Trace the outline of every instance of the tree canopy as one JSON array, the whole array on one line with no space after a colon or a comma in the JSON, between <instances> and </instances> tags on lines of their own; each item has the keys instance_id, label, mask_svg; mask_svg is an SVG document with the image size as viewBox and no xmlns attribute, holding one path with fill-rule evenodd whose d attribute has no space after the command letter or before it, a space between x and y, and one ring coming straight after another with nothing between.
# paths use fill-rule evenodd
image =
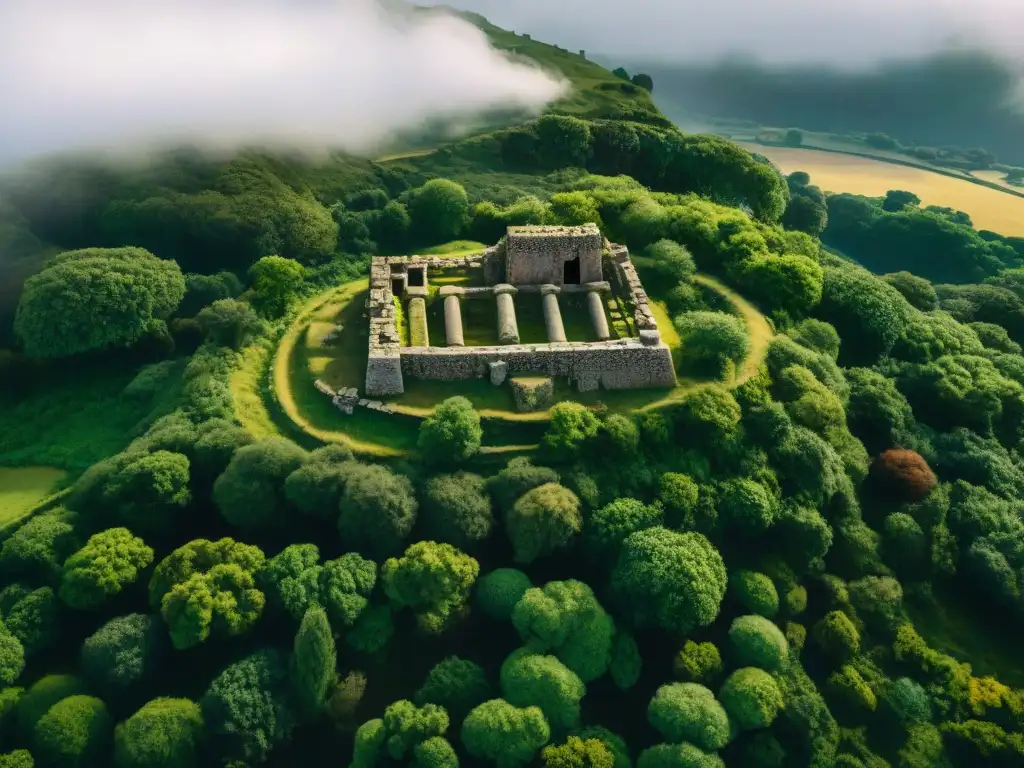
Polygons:
<instances>
[{"instance_id":1,"label":"tree canopy","mask_svg":"<svg viewBox=\"0 0 1024 768\"><path fill-rule=\"evenodd\" d=\"M25 282L15 322L15 330L29 355L36 357L63 357L106 348L129 346L163 324L165 319L177 308L185 294L185 278L176 262L160 259L142 248L92 249L65 252L57 256L40 272Z\"/></svg>"}]
</instances>

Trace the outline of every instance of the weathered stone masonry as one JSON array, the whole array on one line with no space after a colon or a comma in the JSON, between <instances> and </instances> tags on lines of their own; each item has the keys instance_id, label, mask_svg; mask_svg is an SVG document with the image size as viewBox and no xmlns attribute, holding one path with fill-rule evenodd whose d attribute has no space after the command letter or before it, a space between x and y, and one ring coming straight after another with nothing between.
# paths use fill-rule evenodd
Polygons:
<instances>
[{"instance_id":1,"label":"weathered stone masonry","mask_svg":"<svg viewBox=\"0 0 1024 768\"><path fill-rule=\"evenodd\" d=\"M500 346L493 347L410 349L403 351L401 358L403 375L421 379L451 381L484 378L489 374L488 363L502 361L506 363L509 376L529 374L566 378L581 391L594 391L600 386L610 390L645 388L666 388L676 385L670 349L659 340L650 346L639 339L621 339L606 342Z\"/></svg>"},{"instance_id":2,"label":"weathered stone masonry","mask_svg":"<svg viewBox=\"0 0 1024 768\"><path fill-rule=\"evenodd\" d=\"M607 243L593 224L580 227L510 227L506 239L478 254L464 258L410 257L374 257L369 301L370 329L366 390L368 396L395 395L404 391L404 377L449 381L488 377L497 384L512 376L527 374L566 378L581 390L673 387L676 381L670 350L662 340L646 293L624 246ZM447 347L401 347L395 319L393 289L424 295L428 272L460 268L482 269L486 287L443 287L440 292L444 305ZM606 271L628 306L638 338L566 343L557 301L559 292L586 292L597 337L610 337L601 294L611 288L604 280ZM465 300L497 301L501 347L464 347L461 302ZM519 344L511 292L541 293L550 344ZM412 286L411 275L425 287Z\"/></svg>"}]
</instances>

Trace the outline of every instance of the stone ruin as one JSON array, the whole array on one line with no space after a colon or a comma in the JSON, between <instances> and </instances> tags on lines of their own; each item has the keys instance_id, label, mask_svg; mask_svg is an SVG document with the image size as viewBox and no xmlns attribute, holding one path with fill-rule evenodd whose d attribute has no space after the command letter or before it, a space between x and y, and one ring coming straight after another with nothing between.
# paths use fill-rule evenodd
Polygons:
<instances>
[{"instance_id":1,"label":"stone ruin","mask_svg":"<svg viewBox=\"0 0 1024 768\"><path fill-rule=\"evenodd\" d=\"M447 381L489 378L495 385L517 376L565 377L581 391L674 387L676 381L670 348L663 342L647 296L625 246L608 243L594 224L569 227L509 227L506 236L497 244L476 255L460 258L412 256L372 258L368 306L369 320L369 350L365 392L371 398L403 394L405 377ZM445 330L444 346L434 346L426 330L426 306L430 295L429 278L454 269L480 270L484 286L470 287L443 285L437 293L443 303ZM498 346L465 346L462 318L462 302L490 300L497 304ZM567 342L559 306L560 294L584 293L597 342ZM520 344L514 296L541 301L548 344ZM605 296L614 293L629 308L636 335L613 340L605 311ZM422 331L410 346L402 346L397 327L394 297L408 300L408 315Z\"/></svg>"}]
</instances>

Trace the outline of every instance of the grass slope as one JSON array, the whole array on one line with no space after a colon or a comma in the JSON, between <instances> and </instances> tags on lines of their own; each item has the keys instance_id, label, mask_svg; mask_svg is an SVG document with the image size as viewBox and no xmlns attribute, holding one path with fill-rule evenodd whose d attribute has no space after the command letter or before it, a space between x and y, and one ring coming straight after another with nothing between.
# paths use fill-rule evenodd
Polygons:
<instances>
[{"instance_id":1,"label":"grass slope","mask_svg":"<svg viewBox=\"0 0 1024 768\"><path fill-rule=\"evenodd\" d=\"M123 366L68 370L67 375L50 381L31 396L12 405L0 406L0 466L19 467L50 466L76 475L96 462L121 450L152 421L173 409L178 395L183 365L179 365L153 398L130 398L123 394L124 387L133 380L137 370Z\"/></svg>"},{"instance_id":2,"label":"grass slope","mask_svg":"<svg viewBox=\"0 0 1024 768\"><path fill-rule=\"evenodd\" d=\"M656 119L663 118L647 91L612 75L610 71L577 52L572 52L493 25L485 17L472 13L458 13L486 33L493 46L514 55L528 57L546 69L562 76L571 83L572 89L564 98L550 105L549 111L586 117L614 116L617 110L648 112Z\"/></svg>"},{"instance_id":3,"label":"grass slope","mask_svg":"<svg viewBox=\"0 0 1024 768\"><path fill-rule=\"evenodd\" d=\"M51 495L68 475L64 470L48 467L0 468L0 530L15 522Z\"/></svg>"}]
</instances>

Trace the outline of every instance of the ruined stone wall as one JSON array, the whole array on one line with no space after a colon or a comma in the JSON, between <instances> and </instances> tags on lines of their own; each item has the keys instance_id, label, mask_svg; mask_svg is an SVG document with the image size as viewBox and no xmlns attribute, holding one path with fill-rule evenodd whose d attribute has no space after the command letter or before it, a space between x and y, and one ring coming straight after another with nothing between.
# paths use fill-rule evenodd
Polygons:
<instances>
[{"instance_id":1,"label":"ruined stone wall","mask_svg":"<svg viewBox=\"0 0 1024 768\"><path fill-rule=\"evenodd\" d=\"M675 375L670 349L662 342L649 300L625 246L607 244L612 279L630 303L639 337L590 343L577 342L529 345L514 344L491 347L455 347L401 348L398 335L391 286L392 264L401 270L421 265L431 271L458 268L482 268L488 285L513 271L515 265L516 228L510 228L508 239L478 254L457 258L413 256L373 258L371 266L369 356L365 392L372 397L403 393L405 376L430 380L454 381L489 377L494 363L504 363L509 376L529 374L566 378L582 391L674 387ZM540 235L518 238L540 254L548 254L548 263L552 268L557 261L557 281L550 275L527 275L528 291L540 289L539 283L561 284L563 259L568 246L558 239L570 231L569 241L588 252L587 260L581 260L581 283L600 283L605 242L595 226L576 228L529 228ZM522 265L544 263L544 259L526 254ZM465 294L492 293L492 288L466 288ZM596 275L585 270L596 268Z\"/></svg>"},{"instance_id":2,"label":"ruined stone wall","mask_svg":"<svg viewBox=\"0 0 1024 768\"><path fill-rule=\"evenodd\" d=\"M366 379L366 393L375 396L399 394L404 392L400 360L400 344L391 282L392 270L391 266L392 260L387 257L376 257L371 261L370 286L367 307L369 318L368 360ZM398 264L408 264L409 258L394 261Z\"/></svg>"},{"instance_id":3,"label":"ruined stone wall","mask_svg":"<svg viewBox=\"0 0 1024 768\"><path fill-rule=\"evenodd\" d=\"M609 244L610 258L614 273L613 277L621 294L627 297L633 310L634 320L636 326L639 331L651 330L658 331L658 325L650 306L648 297L637 272L629 257L628 249L625 245Z\"/></svg>"},{"instance_id":4,"label":"ruined stone wall","mask_svg":"<svg viewBox=\"0 0 1024 768\"><path fill-rule=\"evenodd\" d=\"M506 242L506 282L513 285L534 285L545 284L564 285L564 263L580 257L580 283L599 282L603 280L602 269L602 255L603 239L596 225L589 224L576 227L509 227Z\"/></svg>"},{"instance_id":5,"label":"ruined stone wall","mask_svg":"<svg viewBox=\"0 0 1024 768\"><path fill-rule=\"evenodd\" d=\"M581 391L592 391L602 387L611 390L672 387L676 383L670 348L658 339L623 339L604 342L499 346L495 347L404 349L401 356L403 375L421 379L454 381L489 377L489 363L501 361L507 363L508 376L529 374L568 378Z\"/></svg>"}]
</instances>

